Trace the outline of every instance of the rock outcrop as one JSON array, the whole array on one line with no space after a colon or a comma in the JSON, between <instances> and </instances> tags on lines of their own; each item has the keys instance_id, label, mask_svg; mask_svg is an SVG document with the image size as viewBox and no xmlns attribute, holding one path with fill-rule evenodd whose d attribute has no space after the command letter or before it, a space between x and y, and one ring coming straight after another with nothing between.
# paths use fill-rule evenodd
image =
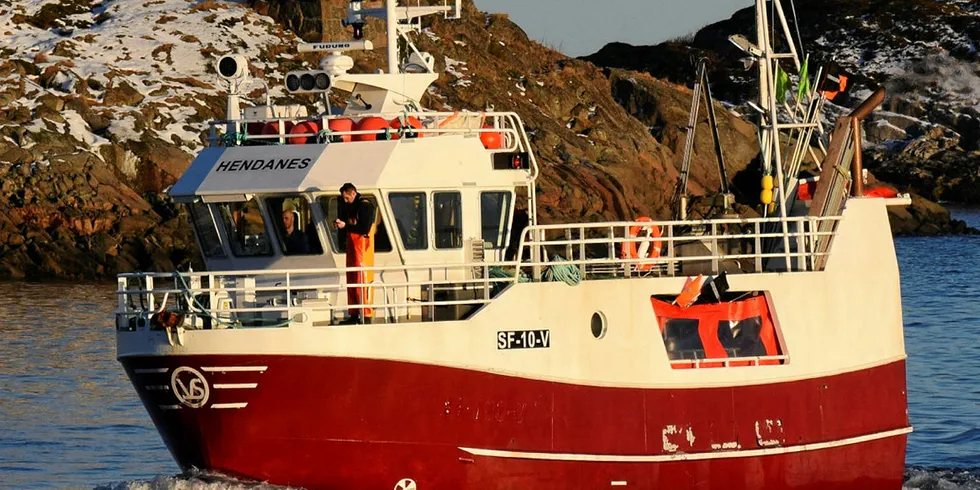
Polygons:
<instances>
[{"instance_id":1,"label":"rock outcrop","mask_svg":"<svg viewBox=\"0 0 980 490\"><path fill-rule=\"evenodd\" d=\"M296 37L256 13L267 13L308 40L349 38L339 21L347 2L253 2L256 10L212 1L176 7L150 1L142 14L153 28L133 29L137 13L114 9L118 3L63 0L57 5L72 5L71 19L50 18L41 28L27 20L42 13L26 4L0 15L0 28L47 40L47 50L2 53L0 63L0 163L0 278L98 278L129 270L187 268L198 256L185 212L168 200L165 193L205 143L208 120L224 118L224 97L210 64L220 55L234 50L249 55L254 75L267 79L274 101L286 101L280 86L284 72L318 62L316 57L295 54ZM469 1L462 20L436 19L417 38L418 48L435 54L440 78L421 102L434 109L513 110L524 117L541 166L538 201L544 220L622 219L642 215L669 217L668 200L677 177L679 143L691 97L689 89L664 83L641 74L606 73L587 62L566 57L535 42L505 16L483 14ZM750 127L719 105L732 173L745 167L757 151ZM719 185L708 133L700 132L690 185L695 193L711 192ZM357 71L382 67L383 50L356 54ZM370 21L366 32L379 48L384 46L380 22ZM231 27L250 29L250 37L227 36ZM86 23L99 19L100 31L87 31ZM257 102L264 96L258 89L248 95ZM88 66L95 61L106 68L100 71ZM299 99L313 107L314 99Z\"/></svg>"},{"instance_id":2,"label":"rock outcrop","mask_svg":"<svg viewBox=\"0 0 980 490\"><path fill-rule=\"evenodd\" d=\"M874 0L858 2L797 2L791 20L791 29L800 33L812 68L834 60L850 75L850 86L828 105L827 118L859 103L871 90L883 85L889 93L882 109L866 121L866 159L869 169L901 190L942 201L974 203L978 193L969 169L977 166L975 153L980 143L980 74L975 67L980 58L975 41L980 38L980 4L947 0ZM695 74L690 59L707 58L714 96L738 105L756 96L751 73L746 73L740 60L746 56L727 40L735 32L754 39L754 8L739 10L729 19L706 26L686 40L676 40L652 46L635 46L613 42L594 54L582 58L603 67L641 71L674 83L691 84ZM913 209L900 219L893 218L895 232L951 233L965 227L922 199L914 199ZM925 220L913 226L908 224L915 219ZM787 71L795 73L795 67L783 66Z\"/></svg>"},{"instance_id":3,"label":"rock outcrop","mask_svg":"<svg viewBox=\"0 0 980 490\"><path fill-rule=\"evenodd\" d=\"M0 3L0 31L11 41L0 48L0 278L99 278L130 270L169 270L193 265L198 255L185 212L167 198L166 192L206 143L209 121L225 118L224 92L211 64L221 55L235 51L248 57L253 75L268 82L273 103L289 101L281 87L285 71L317 64L318 57L295 53L296 35L309 41L350 37L339 21L348 2L339 0L253 0L252 5L162 0L130 5L118 0L62 0L44 3L10 0ZM430 19L415 43L435 56L439 79L423 98L423 105L439 110L506 110L518 112L525 121L542 169L537 198L543 220L596 220L670 216L669 199L676 182L691 94L682 76L658 76L569 58L534 41L504 15L483 14L468 0L462 20ZM721 104L717 105L729 179L748 167L758 152L754 128ZM697 131L690 188L694 194L710 195L719 187L719 177L709 131ZM929 136L896 117L883 123L879 136L884 141L905 135ZM357 72L382 67L383 50L355 54ZM944 162L948 146L911 145L915 157ZM379 49L385 46L380 22L371 20L365 31ZM958 146L975 125L967 118L957 121ZM256 86L245 99L259 104L266 94ZM874 170L888 176L900 173L883 166ZM298 101L315 108L316 99L300 97Z\"/></svg>"}]
</instances>

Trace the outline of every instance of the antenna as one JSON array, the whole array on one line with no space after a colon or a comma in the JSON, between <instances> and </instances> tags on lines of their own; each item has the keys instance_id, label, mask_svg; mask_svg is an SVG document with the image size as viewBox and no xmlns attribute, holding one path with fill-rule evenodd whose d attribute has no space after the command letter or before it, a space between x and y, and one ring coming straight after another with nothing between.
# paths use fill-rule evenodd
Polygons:
<instances>
[{"instance_id":1,"label":"antenna","mask_svg":"<svg viewBox=\"0 0 980 490\"><path fill-rule=\"evenodd\" d=\"M351 0L348 9L348 17L341 21L344 27L353 26L353 36L355 40L360 40L364 37L365 19L372 16L386 21L388 74L399 74L399 50L397 42L398 36L406 32L419 30L419 26L411 23L415 19L434 14L442 14L448 19L457 19L461 17L462 7L462 0L455 0L454 5L428 6L399 6L397 0L385 0L385 8L379 8L363 9L363 0Z\"/></svg>"}]
</instances>

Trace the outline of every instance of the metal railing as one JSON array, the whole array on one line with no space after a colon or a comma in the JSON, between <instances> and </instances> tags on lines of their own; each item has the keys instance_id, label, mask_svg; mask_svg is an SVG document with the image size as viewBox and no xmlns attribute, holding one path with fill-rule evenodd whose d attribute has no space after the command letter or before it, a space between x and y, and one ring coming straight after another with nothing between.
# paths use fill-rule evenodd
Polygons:
<instances>
[{"instance_id":1,"label":"metal railing","mask_svg":"<svg viewBox=\"0 0 980 490\"><path fill-rule=\"evenodd\" d=\"M373 323L390 323L465 320L515 283L563 280L568 282L637 277L687 276L699 274L821 271L840 217L801 217L787 219L791 249L783 251L783 224L777 219L727 219L704 221L624 222L530 226L522 233L517 262L470 262L462 264L247 271L168 273L135 273L118 275L117 328L125 330L167 327L151 323L154 316L165 311L176 314L186 328L307 327L335 325L346 317L345 310L374 310ZM659 257L622 257L623 244L657 241L663 246ZM660 238L632 237L628 231L637 226L656 226L662 232ZM346 302L349 289L360 288L362 301L352 304ZM348 274L363 272L364 282L347 282ZM576 274L555 274L558 270Z\"/></svg>"},{"instance_id":2,"label":"metal railing","mask_svg":"<svg viewBox=\"0 0 980 490\"><path fill-rule=\"evenodd\" d=\"M348 142L356 136L373 135L375 140L388 140L417 137L436 137L444 135L481 135L487 133L498 133L502 138L502 147L489 150L495 152L531 152L531 146L519 115L513 112L406 112L367 114L355 116L359 118L379 117L389 121L398 120L402 122L397 129L390 126L376 129L333 130L328 127L330 121L356 118L344 115L319 115L307 117L276 117L210 121L209 126L209 146L231 146L276 144L339 143ZM262 128L269 123L275 123L275 132L269 135L247 130L254 127ZM407 121L417 121L423 127L414 127ZM532 155L533 172L537 176L537 168ZM304 128L299 132L290 132L296 128Z\"/></svg>"},{"instance_id":3,"label":"metal railing","mask_svg":"<svg viewBox=\"0 0 980 490\"><path fill-rule=\"evenodd\" d=\"M308 326L324 326L339 323L345 310L374 310L373 323L397 323L403 321L459 320L469 316L515 280L510 275L494 274L490 269L498 265L486 263L469 263L457 265L337 268L273 271L263 270L251 271L120 274L117 280L117 326L121 329L154 327L148 324L151 316L166 311L179 315L195 317L190 326L196 328L216 328ZM347 273L375 273L375 281L359 283L346 281ZM362 290L362 302L349 304L345 299L348 289ZM479 277L470 277L475 269L480 271Z\"/></svg>"},{"instance_id":4,"label":"metal railing","mask_svg":"<svg viewBox=\"0 0 980 490\"><path fill-rule=\"evenodd\" d=\"M528 272L532 278L540 278L543 268L559 265L576 267L582 279L643 276L687 276L699 274L785 272L822 271L840 217L811 216L786 218L786 235L780 218L725 219L698 221L616 222L564 225L540 225L527 227L522 235L519 251L521 272ZM660 256L634 257L623 253L623 243L660 242ZM631 236L630 228L659 227L660 237ZM790 248L785 250L784 239L787 235Z\"/></svg>"},{"instance_id":5,"label":"metal railing","mask_svg":"<svg viewBox=\"0 0 980 490\"><path fill-rule=\"evenodd\" d=\"M789 355L773 355L771 356L754 356L723 358L706 358L675 360L670 360L669 363L673 369L687 368L702 369L721 367L757 366L764 365L779 365L789 363Z\"/></svg>"}]
</instances>

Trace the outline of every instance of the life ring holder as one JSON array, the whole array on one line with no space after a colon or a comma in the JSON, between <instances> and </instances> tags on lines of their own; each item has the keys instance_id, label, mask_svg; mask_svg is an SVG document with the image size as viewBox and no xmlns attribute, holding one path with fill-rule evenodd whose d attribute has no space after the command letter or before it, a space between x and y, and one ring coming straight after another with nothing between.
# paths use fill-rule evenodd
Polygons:
<instances>
[{"instance_id":1,"label":"life ring holder","mask_svg":"<svg viewBox=\"0 0 980 490\"><path fill-rule=\"evenodd\" d=\"M640 243L641 247L649 243L649 248L646 257L651 259L660 257L662 249L662 233L659 226L653 225L653 220L648 217L645 216L636 218L635 222L650 223L643 225L634 225L629 228L628 238L635 238L640 237L641 231L644 232L645 236L650 238L649 242L626 241L621 243L620 254L622 259L641 259L640 252L637 245ZM655 264L651 263L636 264L636 269L640 271L647 271L652 270Z\"/></svg>"}]
</instances>

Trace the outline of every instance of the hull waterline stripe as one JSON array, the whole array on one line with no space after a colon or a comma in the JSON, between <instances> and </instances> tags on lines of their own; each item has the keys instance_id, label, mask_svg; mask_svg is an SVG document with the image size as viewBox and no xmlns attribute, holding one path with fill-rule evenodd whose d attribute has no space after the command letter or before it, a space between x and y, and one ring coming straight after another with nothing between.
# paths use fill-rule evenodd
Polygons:
<instances>
[{"instance_id":1,"label":"hull waterline stripe","mask_svg":"<svg viewBox=\"0 0 980 490\"><path fill-rule=\"evenodd\" d=\"M201 370L207 372L263 372L267 370L267 366L225 366L223 367L202 367Z\"/></svg>"},{"instance_id":2,"label":"hull waterline stripe","mask_svg":"<svg viewBox=\"0 0 980 490\"><path fill-rule=\"evenodd\" d=\"M247 402L243 402L241 403L220 403L212 404L211 407L213 409L233 409L244 408L247 406Z\"/></svg>"},{"instance_id":3,"label":"hull waterline stripe","mask_svg":"<svg viewBox=\"0 0 980 490\"><path fill-rule=\"evenodd\" d=\"M135 374L152 374L165 373L169 371L169 368L142 368L136 369L134 371Z\"/></svg>"},{"instance_id":4,"label":"hull waterline stripe","mask_svg":"<svg viewBox=\"0 0 980 490\"><path fill-rule=\"evenodd\" d=\"M211 385L216 389L244 389L255 388L257 387L257 383L218 383Z\"/></svg>"},{"instance_id":5,"label":"hull waterline stripe","mask_svg":"<svg viewBox=\"0 0 980 490\"><path fill-rule=\"evenodd\" d=\"M912 432L912 426L899 429L828 442L810 444L739 451L726 451L706 453L680 453L668 455L604 455L586 454L522 452L460 447L460 449L473 455L491 457L559 461L608 462L641 463L736 458L753 457L811 451L855 444L903 435Z\"/></svg>"}]
</instances>

